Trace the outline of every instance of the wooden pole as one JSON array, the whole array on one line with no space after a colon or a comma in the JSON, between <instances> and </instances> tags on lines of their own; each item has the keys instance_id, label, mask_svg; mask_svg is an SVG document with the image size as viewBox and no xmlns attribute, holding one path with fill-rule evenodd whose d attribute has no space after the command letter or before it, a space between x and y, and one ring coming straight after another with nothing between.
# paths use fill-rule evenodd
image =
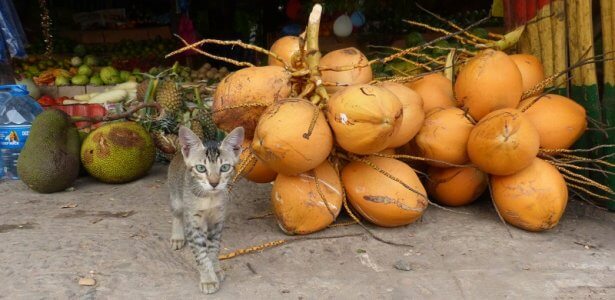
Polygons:
<instances>
[{"instance_id":1,"label":"wooden pole","mask_svg":"<svg viewBox=\"0 0 615 300\"><path fill-rule=\"evenodd\" d=\"M568 48L566 42L566 36L567 32L566 27L566 1L562 0L553 0L550 8L552 29L553 59L553 68L555 72L561 72L567 68L567 56ZM554 85L558 87L557 94L566 95L568 83L567 84L568 75L559 77L555 82Z\"/></svg>"},{"instance_id":2,"label":"wooden pole","mask_svg":"<svg viewBox=\"0 0 615 300\"><path fill-rule=\"evenodd\" d=\"M608 54L604 63L604 79L603 77L604 87L602 100L602 104L604 115L604 120L608 127L615 127L615 53L611 53L615 50L615 21L615 0L600 0L602 28L603 48L603 53ZM615 190L615 175L610 175L607 184L611 189ZM611 132L607 142L609 144L615 144L615 133ZM615 201L612 201L607 204L608 209L615 211Z\"/></svg>"},{"instance_id":3,"label":"wooden pole","mask_svg":"<svg viewBox=\"0 0 615 300\"><path fill-rule=\"evenodd\" d=\"M540 42L540 57L544 68L545 76L549 77L555 73L554 64L553 38L552 25L550 14L551 14L551 7L550 0L538 0L538 8L536 14L536 19L538 30L538 34Z\"/></svg>"}]
</instances>

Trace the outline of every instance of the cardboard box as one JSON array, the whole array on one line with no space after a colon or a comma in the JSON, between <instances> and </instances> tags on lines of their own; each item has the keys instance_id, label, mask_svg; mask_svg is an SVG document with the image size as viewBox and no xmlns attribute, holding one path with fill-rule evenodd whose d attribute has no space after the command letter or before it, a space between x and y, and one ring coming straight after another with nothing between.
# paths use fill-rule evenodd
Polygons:
<instances>
[{"instance_id":1,"label":"cardboard box","mask_svg":"<svg viewBox=\"0 0 615 300\"><path fill-rule=\"evenodd\" d=\"M58 87L54 86L38 86L41 96L46 95L55 98L59 97L58 92Z\"/></svg>"},{"instance_id":2,"label":"cardboard box","mask_svg":"<svg viewBox=\"0 0 615 300\"><path fill-rule=\"evenodd\" d=\"M88 85L85 87L86 93L101 93L105 91L107 89L111 87L112 86L98 86Z\"/></svg>"},{"instance_id":3,"label":"cardboard box","mask_svg":"<svg viewBox=\"0 0 615 300\"><path fill-rule=\"evenodd\" d=\"M62 87L58 87L58 96L61 96L72 97L76 95L81 95L86 93L86 87L84 86L60 86Z\"/></svg>"}]
</instances>

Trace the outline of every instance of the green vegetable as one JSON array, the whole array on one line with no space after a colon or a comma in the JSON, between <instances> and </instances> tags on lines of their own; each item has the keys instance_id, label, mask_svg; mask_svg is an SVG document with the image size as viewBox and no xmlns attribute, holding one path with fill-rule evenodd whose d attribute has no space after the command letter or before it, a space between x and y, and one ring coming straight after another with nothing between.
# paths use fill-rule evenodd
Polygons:
<instances>
[{"instance_id":1,"label":"green vegetable","mask_svg":"<svg viewBox=\"0 0 615 300\"><path fill-rule=\"evenodd\" d=\"M65 86L70 84L70 81L67 77L59 76L55 78L55 85L58 86Z\"/></svg>"},{"instance_id":2,"label":"green vegetable","mask_svg":"<svg viewBox=\"0 0 615 300\"><path fill-rule=\"evenodd\" d=\"M105 84L114 84L119 82L119 72L114 68L110 66L106 66L108 67L103 67L100 71L100 76L102 80ZM118 77L115 80L114 77Z\"/></svg>"},{"instance_id":3,"label":"green vegetable","mask_svg":"<svg viewBox=\"0 0 615 300\"><path fill-rule=\"evenodd\" d=\"M95 86L99 86L104 85L104 83L100 77L100 75L96 74L90 78L90 84Z\"/></svg>"},{"instance_id":4,"label":"green vegetable","mask_svg":"<svg viewBox=\"0 0 615 300\"><path fill-rule=\"evenodd\" d=\"M71 83L74 85L87 85L89 81L88 77L85 75L79 74L71 78Z\"/></svg>"},{"instance_id":5,"label":"green vegetable","mask_svg":"<svg viewBox=\"0 0 615 300\"><path fill-rule=\"evenodd\" d=\"M128 81L128 80L131 75L132 74L128 71L122 70L124 71L120 71L120 76L121 82L125 82Z\"/></svg>"},{"instance_id":6,"label":"green vegetable","mask_svg":"<svg viewBox=\"0 0 615 300\"><path fill-rule=\"evenodd\" d=\"M121 83L121 79L119 75L113 75L109 80L109 81L105 83L111 85Z\"/></svg>"},{"instance_id":7,"label":"green vegetable","mask_svg":"<svg viewBox=\"0 0 615 300\"><path fill-rule=\"evenodd\" d=\"M83 64L85 65L81 65L78 69L78 74L82 75L89 76L93 73L92 69L87 65Z\"/></svg>"}]
</instances>

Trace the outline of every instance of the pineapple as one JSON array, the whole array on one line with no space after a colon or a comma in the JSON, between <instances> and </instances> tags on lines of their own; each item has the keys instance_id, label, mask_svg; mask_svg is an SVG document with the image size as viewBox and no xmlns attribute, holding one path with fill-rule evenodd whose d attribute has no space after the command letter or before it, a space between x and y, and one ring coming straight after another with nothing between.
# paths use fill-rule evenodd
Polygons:
<instances>
[{"instance_id":1,"label":"pineapple","mask_svg":"<svg viewBox=\"0 0 615 300\"><path fill-rule=\"evenodd\" d=\"M145 100L145 96L147 92L148 86L150 81L148 78L147 80L143 80L137 87L137 100L139 101L143 101Z\"/></svg>"},{"instance_id":2,"label":"pineapple","mask_svg":"<svg viewBox=\"0 0 615 300\"><path fill-rule=\"evenodd\" d=\"M175 82L168 80L164 80L160 85L157 90L156 95L156 101L161 105L164 110L171 112L176 112L180 110L182 103L181 93L178 86Z\"/></svg>"},{"instance_id":3,"label":"pineapple","mask_svg":"<svg viewBox=\"0 0 615 300\"><path fill-rule=\"evenodd\" d=\"M218 129L212 118L212 114L208 112L204 112L203 114L202 112L200 119L201 123L204 128L204 135L207 141L208 140L216 140L217 134Z\"/></svg>"},{"instance_id":4,"label":"pineapple","mask_svg":"<svg viewBox=\"0 0 615 300\"><path fill-rule=\"evenodd\" d=\"M179 148L178 142L178 138L176 134L166 134L161 131L156 131L152 133L153 141L157 148L163 153L168 154L172 154L176 153Z\"/></svg>"},{"instance_id":5,"label":"pineapple","mask_svg":"<svg viewBox=\"0 0 615 300\"><path fill-rule=\"evenodd\" d=\"M204 137L205 139L203 128L201 124L198 120L192 120L191 123L190 129L198 136L201 141L204 141Z\"/></svg>"}]
</instances>

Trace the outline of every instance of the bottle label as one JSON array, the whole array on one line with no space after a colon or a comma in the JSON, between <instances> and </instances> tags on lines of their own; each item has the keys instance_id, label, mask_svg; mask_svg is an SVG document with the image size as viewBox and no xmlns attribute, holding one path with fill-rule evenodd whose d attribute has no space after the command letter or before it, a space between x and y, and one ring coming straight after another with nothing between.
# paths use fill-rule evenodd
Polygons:
<instances>
[{"instance_id":1,"label":"bottle label","mask_svg":"<svg viewBox=\"0 0 615 300\"><path fill-rule=\"evenodd\" d=\"M7 125L3 126L0 126L0 149L22 149L29 135L31 125Z\"/></svg>"}]
</instances>

